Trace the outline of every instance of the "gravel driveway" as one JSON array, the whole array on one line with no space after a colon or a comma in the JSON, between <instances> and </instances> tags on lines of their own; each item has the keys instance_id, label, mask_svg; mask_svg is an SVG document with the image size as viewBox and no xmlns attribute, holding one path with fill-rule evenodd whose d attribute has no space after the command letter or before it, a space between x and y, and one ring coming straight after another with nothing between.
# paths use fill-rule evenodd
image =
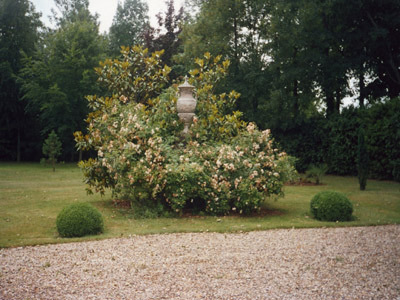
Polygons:
<instances>
[{"instance_id":1,"label":"gravel driveway","mask_svg":"<svg viewBox=\"0 0 400 300\"><path fill-rule=\"evenodd\" d=\"M321 229L274 230L235 234L201 233L151 235L98 241L6 249L0 249L0 299L164 299L330 299L400 299L400 224L391 226Z\"/></svg>"}]
</instances>

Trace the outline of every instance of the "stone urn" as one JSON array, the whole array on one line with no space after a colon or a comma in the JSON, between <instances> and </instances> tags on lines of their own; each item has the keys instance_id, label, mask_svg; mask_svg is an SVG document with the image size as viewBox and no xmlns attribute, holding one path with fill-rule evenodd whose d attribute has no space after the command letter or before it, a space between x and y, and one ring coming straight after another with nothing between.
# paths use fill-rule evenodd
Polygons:
<instances>
[{"instance_id":1,"label":"stone urn","mask_svg":"<svg viewBox=\"0 0 400 300\"><path fill-rule=\"evenodd\" d=\"M179 86L178 85L180 95L177 101L177 108L179 119L184 122L184 127L183 134L185 135L188 133L189 127L193 119L196 106L197 102L193 95L194 86L190 85L187 81L187 77L185 77L185 82Z\"/></svg>"}]
</instances>

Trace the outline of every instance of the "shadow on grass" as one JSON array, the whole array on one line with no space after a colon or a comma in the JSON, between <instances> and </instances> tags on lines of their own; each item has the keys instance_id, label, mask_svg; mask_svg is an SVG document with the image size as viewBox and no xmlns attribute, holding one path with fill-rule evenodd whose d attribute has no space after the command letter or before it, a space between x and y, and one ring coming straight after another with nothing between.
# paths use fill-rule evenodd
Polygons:
<instances>
[{"instance_id":1,"label":"shadow on grass","mask_svg":"<svg viewBox=\"0 0 400 300\"><path fill-rule=\"evenodd\" d=\"M264 218L282 216L288 214L288 211L284 209L279 209L272 206L264 202L260 209L249 214L241 214L238 212L233 212L233 211L226 215L210 215L203 212L196 211L192 209L185 209L182 214L177 214L172 212L168 212L164 215L160 216L162 218L168 218L187 219L213 217L238 218ZM129 200L116 200L104 199L96 202L98 207L113 211L114 213L118 213L121 217L124 217L130 219L143 219L143 216L137 216L134 211Z\"/></svg>"}]
</instances>

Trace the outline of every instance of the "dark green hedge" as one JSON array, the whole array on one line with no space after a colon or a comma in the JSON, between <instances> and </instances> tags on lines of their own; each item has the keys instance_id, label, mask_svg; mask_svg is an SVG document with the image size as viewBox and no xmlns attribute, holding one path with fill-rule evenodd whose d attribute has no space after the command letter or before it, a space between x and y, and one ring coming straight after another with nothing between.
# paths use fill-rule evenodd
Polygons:
<instances>
[{"instance_id":1,"label":"dark green hedge","mask_svg":"<svg viewBox=\"0 0 400 300\"><path fill-rule=\"evenodd\" d=\"M327 135L326 129L324 126L325 119L321 116L315 116L315 117L307 119L297 126L285 130L281 130L277 128L272 128L272 133L281 148L297 159L296 163L296 167L299 172L305 172L310 164L323 164L326 146L326 141L324 137Z\"/></svg>"},{"instance_id":2,"label":"dark green hedge","mask_svg":"<svg viewBox=\"0 0 400 300\"><path fill-rule=\"evenodd\" d=\"M327 146L325 152L324 159L329 168L328 172L333 174L342 175L357 175L357 155L358 133L358 129L360 126L360 121L358 115L358 110L352 107L343 110L340 115L334 116L327 121L325 125L328 129L325 137Z\"/></svg>"},{"instance_id":3,"label":"dark green hedge","mask_svg":"<svg viewBox=\"0 0 400 300\"><path fill-rule=\"evenodd\" d=\"M366 132L366 141L368 149L369 161L370 161L369 170L370 175L377 178L386 179L392 179L400 181L399 173L400 161L400 98L396 98L384 103L377 104L367 110L366 119L366 123L367 127Z\"/></svg>"},{"instance_id":4,"label":"dark green hedge","mask_svg":"<svg viewBox=\"0 0 400 300\"><path fill-rule=\"evenodd\" d=\"M310 164L319 164L324 163L328 165L328 174L357 176L357 158L358 130L362 121L365 127L365 135L369 159L369 177L379 179L400 180L400 98L395 98L383 103L375 104L367 108L361 113L359 109L352 106L343 109L341 113L328 119L321 116L315 116L303 121L302 124L288 130L271 129L276 140L283 149L298 159L296 166L299 172L304 172Z\"/></svg>"}]
</instances>

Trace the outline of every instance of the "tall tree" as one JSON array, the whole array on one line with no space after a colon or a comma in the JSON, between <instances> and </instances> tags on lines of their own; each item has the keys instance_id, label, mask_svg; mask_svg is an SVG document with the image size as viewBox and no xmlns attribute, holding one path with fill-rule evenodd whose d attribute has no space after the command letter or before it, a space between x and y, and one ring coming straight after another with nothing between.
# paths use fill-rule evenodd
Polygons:
<instances>
[{"instance_id":1,"label":"tall tree","mask_svg":"<svg viewBox=\"0 0 400 300\"><path fill-rule=\"evenodd\" d=\"M271 78L272 86L269 94L264 102L262 107L265 117L264 122L266 127L283 131L290 130L299 126L306 117L306 113L315 106L315 98L312 92L313 78L308 70L309 58L303 50L306 46L303 40L299 37L301 29L299 21L301 16L300 5L297 1L275 1L273 12L270 19L270 24L266 37L270 37L267 46L268 52L271 61L268 66L271 73Z\"/></svg>"},{"instance_id":2,"label":"tall tree","mask_svg":"<svg viewBox=\"0 0 400 300\"><path fill-rule=\"evenodd\" d=\"M182 75L183 71L180 65L175 63L174 56L178 55L181 51L181 41L179 38L180 33L181 33L184 20L184 11L182 6L176 13L175 9L174 0L166 0L167 9L165 13L160 12L157 16L159 28L156 29L149 26L145 33L145 45L151 52L164 50L164 53L162 57L162 62L172 68L171 72L169 76L172 80L176 79L179 75Z\"/></svg>"},{"instance_id":3,"label":"tall tree","mask_svg":"<svg viewBox=\"0 0 400 300\"><path fill-rule=\"evenodd\" d=\"M314 0L259 0L212 0L208 1L192 0L199 5L198 13L185 25L182 37L184 44L184 54L179 57L183 62L201 56L206 51L228 57L232 61L229 78L229 83L242 94L240 109L248 119L257 121L258 125L284 129L299 127L302 121L323 108L328 117L340 113L343 97L359 95L360 104L372 98L387 96L391 98L399 94L400 64L400 2L395 0L357 0L353 1L337 0L328 1ZM350 89L349 80L357 77L357 94Z\"/></svg>"},{"instance_id":4,"label":"tall tree","mask_svg":"<svg viewBox=\"0 0 400 300\"><path fill-rule=\"evenodd\" d=\"M98 32L99 27L95 17L89 13L87 1L72 0L70 1L63 1L60 9L62 16L58 21L58 27L53 31L47 33L42 44L32 56L25 59L25 65L20 74L23 89L25 93L24 98L29 101L28 110L38 115L41 121L42 135L46 137L50 131L55 130L63 145L63 159L74 159L75 152L73 137L73 132L84 128L84 120L88 110L86 105L85 96L98 91L94 68L103 57L105 46L105 40ZM59 0L57 4L62 2Z\"/></svg>"},{"instance_id":5,"label":"tall tree","mask_svg":"<svg viewBox=\"0 0 400 300\"><path fill-rule=\"evenodd\" d=\"M350 61L350 68L354 77L358 78L359 97L360 107L365 100L378 98L385 96L392 98L400 95L400 17L400 2L396 0L375 1L377 0L351 1L337 0L332 2L332 11L336 12L335 19L337 26L336 38L341 41L344 55Z\"/></svg>"},{"instance_id":6,"label":"tall tree","mask_svg":"<svg viewBox=\"0 0 400 300\"><path fill-rule=\"evenodd\" d=\"M373 58L373 64L375 68L377 76L382 83L382 87L387 89L389 98L393 98L400 95L400 17L400 2L395 0L391 0L389 1L371 1L365 8L366 13L370 26L371 43L369 45L368 49L371 53Z\"/></svg>"},{"instance_id":7,"label":"tall tree","mask_svg":"<svg viewBox=\"0 0 400 300\"><path fill-rule=\"evenodd\" d=\"M98 14L92 15L89 10L89 0L54 0L57 9L52 9L52 14L53 12L52 18L59 27L67 23L79 21L84 19L89 20L93 22L97 22Z\"/></svg>"},{"instance_id":8,"label":"tall tree","mask_svg":"<svg viewBox=\"0 0 400 300\"><path fill-rule=\"evenodd\" d=\"M268 39L267 30L269 26L271 13L271 0L212 0L210 1L199 1L199 13L185 24L182 36L185 53L178 58L189 68L189 62L197 57L201 57L206 52L216 55L220 54L231 60L230 73L226 81L227 90L232 89L239 91L242 95L238 104L238 108L243 111L245 119L256 121L260 126L262 115L260 109L270 88L270 73L267 69L268 61L266 46Z\"/></svg>"},{"instance_id":9,"label":"tall tree","mask_svg":"<svg viewBox=\"0 0 400 300\"><path fill-rule=\"evenodd\" d=\"M184 46L184 57L181 59L187 64L197 57L201 57L204 53L209 52L212 56L221 55L225 56L231 60L235 59L239 59L240 55L239 49L240 31L240 27L238 23L243 9L241 9L242 1L232 0L213 0L209 1L200 1L197 15L193 19L186 23L182 35Z\"/></svg>"},{"instance_id":10,"label":"tall tree","mask_svg":"<svg viewBox=\"0 0 400 300\"><path fill-rule=\"evenodd\" d=\"M16 76L21 68L21 64L22 53L31 54L34 50L34 45L38 41L39 35L38 30L42 25L40 21L40 15L35 10L31 2L27 0L0 0L0 116L0 159L10 159L19 161L22 159L30 159L29 151L25 153L27 157L22 157L23 148L35 148L27 145L29 141L29 134L34 135L32 131L34 127L34 118L26 114L24 108L25 104L21 99L21 94L20 87L16 80Z\"/></svg>"},{"instance_id":11,"label":"tall tree","mask_svg":"<svg viewBox=\"0 0 400 300\"><path fill-rule=\"evenodd\" d=\"M149 27L148 12L148 7L147 3L140 0L125 0L124 4L118 3L117 10L110 28L109 38L110 40L110 54L113 56L117 56L120 54L121 46L127 46L142 45L144 41L144 36L145 30Z\"/></svg>"},{"instance_id":12,"label":"tall tree","mask_svg":"<svg viewBox=\"0 0 400 300\"><path fill-rule=\"evenodd\" d=\"M296 54L300 56L304 72L310 74L310 78L317 88L315 94L324 102L328 116L339 113L342 99L349 94L348 83L349 77L357 78L359 99L361 107L369 96L375 98L383 96L394 97L400 94L400 21L398 17L400 13L400 3L395 0L380 1L374 0L358 0L354 1L334 0L330 1L310 0L302 0L298 1L276 1L277 12L281 11L283 16L287 16L292 6L298 12L291 26L276 29L277 35L288 32L297 39L290 38L282 39L282 43L287 45L294 42L299 45L296 49ZM282 19L275 11L271 23L282 24ZM296 69L296 64L292 63L289 69ZM277 49L276 45L272 44L273 51ZM276 62L276 56L271 58Z\"/></svg>"},{"instance_id":13,"label":"tall tree","mask_svg":"<svg viewBox=\"0 0 400 300\"><path fill-rule=\"evenodd\" d=\"M327 116L339 113L341 100L345 95L347 83L347 75L348 67L347 62L341 50L342 45L335 35L337 31L337 22L335 22L335 13L331 8L332 1L324 2L317 0L309 0L291 1L276 1L276 9L272 17L272 32L271 55L274 62L282 76L291 77L292 93L295 99L302 95L307 95L302 100L317 98L321 100L325 107ZM281 86L277 85L278 91Z\"/></svg>"}]
</instances>

